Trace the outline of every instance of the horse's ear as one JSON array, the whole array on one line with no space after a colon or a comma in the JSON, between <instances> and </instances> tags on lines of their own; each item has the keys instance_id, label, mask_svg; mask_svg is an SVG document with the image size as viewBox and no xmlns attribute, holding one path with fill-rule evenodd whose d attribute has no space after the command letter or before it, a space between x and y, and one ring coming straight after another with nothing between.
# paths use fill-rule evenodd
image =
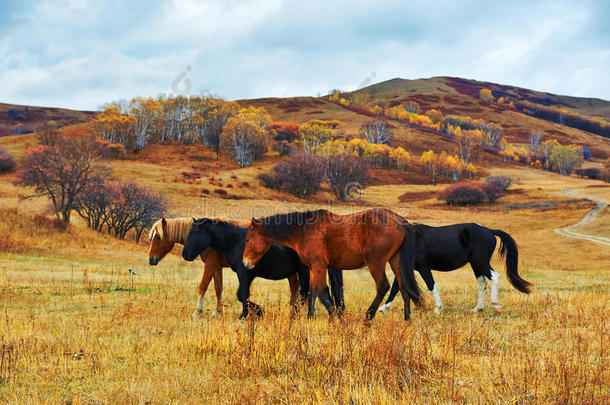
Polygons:
<instances>
[{"instance_id":1,"label":"horse's ear","mask_svg":"<svg viewBox=\"0 0 610 405\"><path fill-rule=\"evenodd\" d=\"M166 217L162 217L161 223L163 231L165 232L167 229L167 222L165 218Z\"/></svg>"},{"instance_id":2,"label":"horse's ear","mask_svg":"<svg viewBox=\"0 0 610 405\"><path fill-rule=\"evenodd\" d=\"M251 223L253 225L260 225L262 224L262 220L261 219L257 219L253 217L252 216Z\"/></svg>"}]
</instances>

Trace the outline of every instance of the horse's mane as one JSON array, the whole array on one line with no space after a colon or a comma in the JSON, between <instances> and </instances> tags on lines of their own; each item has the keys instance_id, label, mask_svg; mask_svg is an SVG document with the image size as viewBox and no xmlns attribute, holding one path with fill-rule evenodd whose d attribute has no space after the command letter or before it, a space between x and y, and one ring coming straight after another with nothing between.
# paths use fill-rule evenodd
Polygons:
<instances>
[{"instance_id":1,"label":"horse's mane","mask_svg":"<svg viewBox=\"0 0 610 405\"><path fill-rule=\"evenodd\" d=\"M297 234L302 234L310 226L314 225L316 221L321 217L328 216L329 212L323 209L312 211L294 212L283 214L278 214L259 219L262 225L263 229L267 236L276 239L282 239Z\"/></svg>"},{"instance_id":2,"label":"horse's mane","mask_svg":"<svg viewBox=\"0 0 610 405\"><path fill-rule=\"evenodd\" d=\"M200 224L209 223L226 226L230 228L243 228L248 226L250 224L246 223L239 223L238 221L234 221L225 219L217 218L209 218L204 217L196 219L195 220L195 224L199 223Z\"/></svg>"},{"instance_id":3,"label":"horse's mane","mask_svg":"<svg viewBox=\"0 0 610 405\"><path fill-rule=\"evenodd\" d=\"M159 220L152 225L149 232L149 239L151 239L155 231L157 232L161 239L167 238L175 242L185 241L187 238L192 226L192 218L171 218L166 220L167 227L166 225L167 234L164 234L162 223L162 219Z\"/></svg>"}]
</instances>

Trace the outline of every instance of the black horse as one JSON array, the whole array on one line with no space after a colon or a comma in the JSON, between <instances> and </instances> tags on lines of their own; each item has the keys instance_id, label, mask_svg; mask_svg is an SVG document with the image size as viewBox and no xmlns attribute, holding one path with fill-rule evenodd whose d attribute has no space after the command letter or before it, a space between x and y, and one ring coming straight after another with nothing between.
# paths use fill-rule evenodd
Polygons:
<instances>
[{"instance_id":1,"label":"black horse","mask_svg":"<svg viewBox=\"0 0 610 405\"><path fill-rule=\"evenodd\" d=\"M442 304L431 270L452 271L470 263L478 282L479 288L478 304L472 311L477 312L484 309L487 281L491 279L491 302L497 310L501 307L498 302L498 285L499 275L490 267L490 260L496 246L496 235L501 239L500 256L506 256L506 268L509 281L518 290L526 294L530 293L531 283L521 278L518 273L518 251L516 243L510 235L500 230L490 229L474 223L467 223L438 227L434 227L421 224L406 225L415 229L416 241L416 250L415 269L419 271L428 288L432 292L435 302L435 312L439 314ZM379 310L383 312L391 308L393 301L399 290L398 282L394 280L390 294L386 302Z\"/></svg>"},{"instance_id":2,"label":"black horse","mask_svg":"<svg viewBox=\"0 0 610 405\"><path fill-rule=\"evenodd\" d=\"M182 251L183 258L188 261L192 261L204 251L210 247L222 255L237 274L239 282L237 297L244 307L239 318L244 319L251 312L260 316L263 312L260 306L249 301L250 291L250 286L254 278L259 277L272 280L284 279L296 273L299 280L301 302L307 298L309 291L309 268L302 262L295 251L282 245L274 244L252 270L248 270L244 267L242 259L245 245L245 239L248 229L230 222L214 219L203 218L195 219ZM343 293L343 280L341 271L329 269L329 277L334 303L338 311L342 312L344 308Z\"/></svg>"}]
</instances>

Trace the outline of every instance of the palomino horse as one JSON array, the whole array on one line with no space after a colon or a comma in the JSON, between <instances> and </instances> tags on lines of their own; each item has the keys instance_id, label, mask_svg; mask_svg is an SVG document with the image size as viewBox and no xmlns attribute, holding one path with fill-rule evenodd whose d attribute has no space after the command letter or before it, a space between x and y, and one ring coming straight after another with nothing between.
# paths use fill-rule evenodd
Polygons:
<instances>
[{"instance_id":1,"label":"palomino horse","mask_svg":"<svg viewBox=\"0 0 610 405\"><path fill-rule=\"evenodd\" d=\"M303 261L310 269L310 284L309 317L313 316L315 301L318 295L331 316L334 310L326 282L326 274L328 266L340 270L358 269L367 266L376 284L377 294L366 314L367 322L372 319L389 288L389 284L385 274L385 266L388 261L399 283L401 292L405 301L404 318L408 319L410 314L409 297L418 304L420 295L413 271L415 251L414 232L409 231L404 218L387 209L377 208L349 215L340 215L324 210L280 214L260 219L252 219L246 238L243 262L246 267L251 269L269 249L272 243L282 244L295 250Z\"/></svg>"},{"instance_id":2,"label":"palomino horse","mask_svg":"<svg viewBox=\"0 0 610 405\"><path fill-rule=\"evenodd\" d=\"M182 254L185 260L192 261L202 252L210 248L222 255L237 274L239 282L238 299L242 304L242 320L251 312L262 316L262 308L249 302L251 282L257 277L273 280L278 280L287 278L297 274L300 286L301 302L306 300L309 289L309 270L293 249L280 245L272 245L269 250L251 271L247 271L243 266L242 259L247 228L239 226L231 222L215 219L202 218L197 220L193 219L193 225L185 242ZM341 271L329 269L332 293L338 310L343 311L343 284ZM297 290L293 289L290 303L297 310Z\"/></svg>"},{"instance_id":3,"label":"palomino horse","mask_svg":"<svg viewBox=\"0 0 610 405\"><path fill-rule=\"evenodd\" d=\"M184 245L189 232L192 226L192 218L179 218L169 219L163 218L154 223L149 232L149 236L150 246L148 256L150 265L157 265L173 248L175 243ZM203 310L204 296L213 277L214 284L217 301L217 308L215 314L221 314L223 308L222 304L223 280L222 268L230 266L223 257L212 249L208 249L201 253L200 257L204 264L204 272L198 290L198 296L197 309L193 312L193 316L200 316Z\"/></svg>"},{"instance_id":4,"label":"palomino horse","mask_svg":"<svg viewBox=\"0 0 610 405\"><path fill-rule=\"evenodd\" d=\"M518 290L526 294L530 293L531 283L520 277L518 273L518 251L516 243L510 235L500 230L490 229L474 223L467 223L436 227L419 224L411 225L416 233L416 248L415 269L419 271L435 301L435 313L439 313L442 305L437 286L430 270L447 271L455 270L469 263L477 279L479 287L478 303L472 312L477 312L484 309L487 284L487 280L491 280L491 289L490 300L496 311L501 308L498 301L498 285L499 275L491 268L490 261L496 246L496 236L500 237L501 245L499 251L501 257L506 256L506 266L507 276L511 284ZM398 291L398 284L395 279L387 301L379 310L383 312L391 308L394 299Z\"/></svg>"}]
</instances>

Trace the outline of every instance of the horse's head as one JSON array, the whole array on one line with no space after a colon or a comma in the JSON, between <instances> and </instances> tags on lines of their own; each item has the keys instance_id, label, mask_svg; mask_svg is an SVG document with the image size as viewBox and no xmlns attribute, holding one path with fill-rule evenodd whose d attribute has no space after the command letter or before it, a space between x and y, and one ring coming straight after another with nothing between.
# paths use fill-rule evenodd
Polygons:
<instances>
[{"instance_id":1,"label":"horse's head","mask_svg":"<svg viewBox=\"0 0 610 405\"><path fill-rule=\"evenodd\" d=\"M173 249L174 243L171 239L166 236L168 235L167 228L167 222L165 218L163 218L153 226L149 235L150 244L148 256L150 265L157 265L159 261Z\"/></svg>"},{"instance_id":2,"label":"horse's head","mask_svg":"<svg viewBox=\"0 0 610 405\"><path fill-rule=\"evenodd\" d=\"M188 261L192 261L203 252L210 247L212 240L212 236L208 228L210 225L210 220L206 218L198 219L193 219L193 224L184 245L182 253L183 258Z\"/></svg>"},{"instance_id":3,"label":"horse's head","mask_svg":"<svg viewBox=\"0 0 610 405\"><path fill-rule=\"evenodd\" d=\"M262 221L253 218L249 226L245 242L245 247L243 257L243 263L246 268L251 269L264 255L269 249L271 245L271 239L266 234L263 227Z\"/></svg>"}]
</instances>

